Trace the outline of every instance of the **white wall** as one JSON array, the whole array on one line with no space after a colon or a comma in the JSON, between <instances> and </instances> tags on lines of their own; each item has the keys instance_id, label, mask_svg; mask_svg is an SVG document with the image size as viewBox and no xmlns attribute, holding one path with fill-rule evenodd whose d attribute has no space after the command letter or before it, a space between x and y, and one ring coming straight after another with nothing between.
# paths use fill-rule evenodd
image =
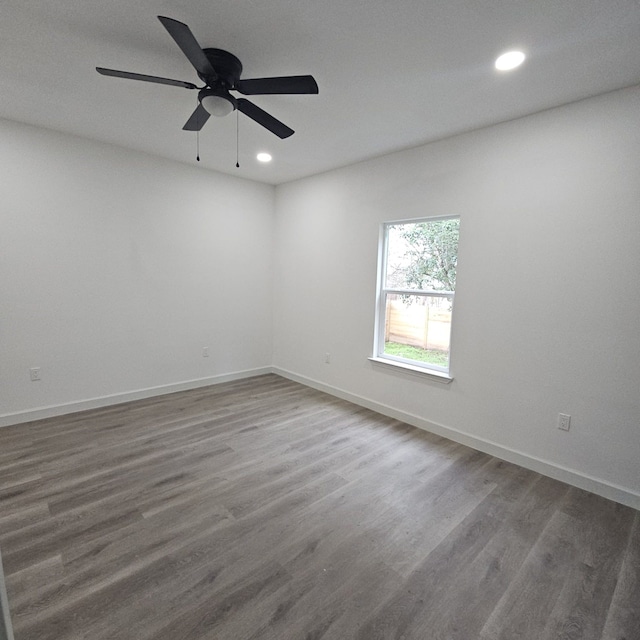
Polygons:
<instances>
[{"instance_id":1,"label":"white wall","mask_svg":"<svg viewBox=\"0 0 640 640\"><path fill-rule=\"evenodd\" d=\"M546 472L640 505L640 90L632 88L278 187L276 191L276 238L274 366L283 373ZM388 220L451 214L461 215L458 280L451 354L453 381L449 386L416 375L396 372L366 360L372 353L379 224ZM571 432L565 433L555 427L558 412L572 414ZM324 364L324 352L331 352L331 364Z\"/></svg>"},{"instance_id":2,"label":"white wall","mask_svg":"<svg viewBox=\"0 0 640 640\"><path fill-rule=\"evenodd\" d=\"M271 365L272 324L272 241L274 210L274 188L74 137L0 120L0 173L2 180L0 203L0 419L5 424L21 420L20 412L54 406L61 412L86 406L89 399L115 395L111 400L132 398L131 392L196 380L211 381L216 377ZM29 367L41 367L41 382L30 382ZM210 348L210 358L202 358L202 347Z\"/></svg>"},{"instance_id":3,"label":"white wall","mask_svg":"<svg viewBox=\"0 0 640 640\"><path fill-rule=\"evenodd\" d=\"M0 425L46 415L267 370L277 371L448 436L640 507L640 88L633 88L275 188L0 119ZM448 385L371 364L378 233L382 221L448 213L461 215L460 256L451 363L455 380ZM555 427L557 412L572 414L571 432L560 432ZM29 382L29 367L41 366L42 381ZM210 347L211 358L201 358L202 346Z\"/></svg>"}]
</instances>

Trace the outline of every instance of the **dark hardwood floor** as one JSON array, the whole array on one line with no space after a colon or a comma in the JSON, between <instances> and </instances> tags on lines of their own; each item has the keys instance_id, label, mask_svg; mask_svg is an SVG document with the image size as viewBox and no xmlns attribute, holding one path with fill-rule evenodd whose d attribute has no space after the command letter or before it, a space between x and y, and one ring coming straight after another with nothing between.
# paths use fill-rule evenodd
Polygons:
<instances>
[{"instance_id":1,"label":"dark hardwood floor","mask_svg":"<svg viewBox=\"0 0 640 640\"><path fill-rule=\"evenodd\" d=\"M640 639L640 513L271 374L246 380L0 429L0 542L16 640L357 640Z\"/></svg>"}]
</instances>

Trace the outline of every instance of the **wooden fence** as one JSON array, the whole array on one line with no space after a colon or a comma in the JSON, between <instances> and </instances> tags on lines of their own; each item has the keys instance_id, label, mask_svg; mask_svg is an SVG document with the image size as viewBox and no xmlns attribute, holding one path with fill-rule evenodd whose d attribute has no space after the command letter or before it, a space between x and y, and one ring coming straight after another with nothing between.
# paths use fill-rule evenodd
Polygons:
<instances>
[{"instance_id":1,"label":"wooden fence","mask_svg":"<svg viewBox=\"0 0 640 640\"><path fill-rule=\"evenodd\" d=\"M448 350L449 346L451 319L451 311L447 301L441 306L426 304L406 303L400 298L388 297L387 302L387 308L385 332L385 342L395 342L425 349Z\"/></svg>"}]
</instances>

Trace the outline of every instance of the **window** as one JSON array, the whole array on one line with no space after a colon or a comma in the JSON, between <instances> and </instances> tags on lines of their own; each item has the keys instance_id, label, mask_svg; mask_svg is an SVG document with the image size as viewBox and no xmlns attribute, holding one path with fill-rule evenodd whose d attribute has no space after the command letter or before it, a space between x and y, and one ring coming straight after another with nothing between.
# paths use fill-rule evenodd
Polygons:
<instances>
[{"instance_id":1,"label":"window","mask_svg":"<svg viewBox=\"0 0 640 640\"><path fill-rule=\"evenodd\" d=\"M445 377L449 374L450 339L456 275L460 217L446 217L387 223L383 224L376 323L376 340L374 360L417 368Z\"/></svg>"}]
</instances>

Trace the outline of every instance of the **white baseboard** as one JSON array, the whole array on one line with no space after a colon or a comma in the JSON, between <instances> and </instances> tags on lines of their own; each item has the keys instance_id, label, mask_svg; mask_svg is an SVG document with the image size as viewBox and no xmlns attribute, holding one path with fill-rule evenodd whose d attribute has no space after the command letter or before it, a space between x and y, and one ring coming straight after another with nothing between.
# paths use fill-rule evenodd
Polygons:
<instances>
[{"instance_id":1,"label":"white baseboard","mask_svg":"<svg viewBox=\"0 0 640 640\"><path fill-rule=\"evenodd\" d=\"M630 507L640 510L640 495L628 489L582 473L501 445L447 426L432 422L418 416L370 399L274 366L271 371L281 376L332 395L435 434L539 473Z\"/></svg>"},{"instance_id":2,"label":"white baseboard","mask_svg":"<svg viewBox=\"0 0 640 640\"><path fill-rule=\"evenodd\" d=\"M109 406L156 396L208 386L270 373L274 370L270 367L264 367L235 372L163 385L127 392L102 396L93 398L31 409L24 411L0 415L0 427L8 426L98 408Z\"/></svg>"}]
</instances>

